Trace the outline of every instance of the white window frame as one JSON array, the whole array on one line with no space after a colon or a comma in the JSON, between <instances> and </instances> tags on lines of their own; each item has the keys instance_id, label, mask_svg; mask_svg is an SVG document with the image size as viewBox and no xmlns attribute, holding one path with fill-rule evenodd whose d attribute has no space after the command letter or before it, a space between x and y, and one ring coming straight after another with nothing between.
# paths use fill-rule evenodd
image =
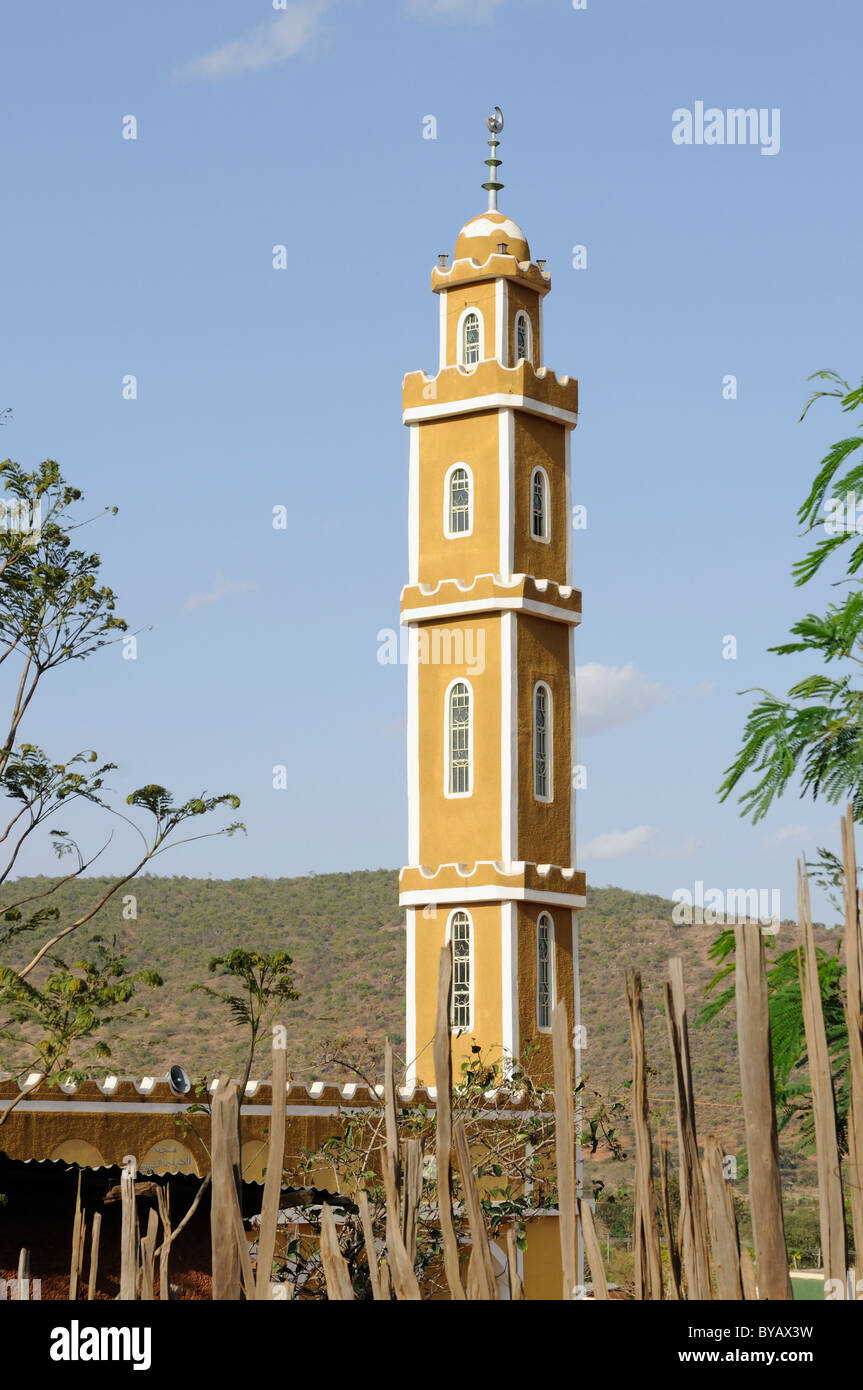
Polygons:
<instances>
[{"instance_id":1,"label":"white window frame","mask_svg":"<svg viewBox=\"0 0 863 1390\"><path fill-rule=\"evenodd\" d=\"M532 739L534 800L544 803L551 803L554 798L553 773L554 731L553 718L553 695L547 681L541 680L534 684L532 699ZM538 792L537 765L537 693L541 689L545 692L547 704L546 721L546 756L548 793L544 795Z\"/></svg>"},{"instance_id":2,"label":"white window frame","mask_svg":"<svg viewBox=\"0 0 863 1390\"><path fill-rule=\"evenodd\" d=\"M474 945L475 929L471 913L465 907L456 907L447 916L445 939L446 948L452 949L451 925L454 917L459 913L463 913L467 919L469 936L468 941L469 948L468 959L468 1010L469 1022L465 1025L456 1024L453 1019L455 988L455 963L453 958L453 973L451 991L450 1016L450 1032L457 1034L474 1033L474 994L475 986Z\"/></svg>"},{"instance_id":3,"label":"white window frame","mask_svg":"<svg viewBox=\"0 0 863 1390\"><path fill-rule=\"evenodd\" d=\"M518 349L518 342L519 324L523 321L526 327L526 352L523 359L533 366L533 331L530 317L525 310L520 310L515 314L514 325L513 356L516 365L521 358Z\"/></svg>"},{"instance_id":4,"label":"white window frame","mask_svg":"<svg viewBox=\"0 0 863 1390\"><path fill-rule=\"evenodd\" d=\"M531 471L529 500L530 512L530 539L546 544L550 544L551 532L551 497L550 484L547 472L543 467L537 466ZM544 517L545 523L544 534L539 535L534 532L534 487L537 476L541 477L543 484L544 506Z\"/></svg>"},{"instance_id":5,"label":"white window frame","mask_svg":"<svg viewBox=\"0 0 863 1390\"><path fill-rule=\"evenodd\" d=\"M550 1034L552 1030L552 1014L555 1004L555 935L554 920L550 912L544 911L538 915L536 925L536 1018L538 1031L542 1034ZM545 923L548 927L548 1013L549 1021L547 1025L540 1023L540 959L539 955L540 935L540 926Z\"/></svg>"},{"instance_id":6,"label":"white window frame","mask_svg":"<svg viewBox=\"0 0 863 1390\"><path fill-rule=\"evenodd\" d=\"M474 480L472 470L467 463L460 461L452 464L446 472L444 482L443 528L445 538L460 539L473 535L474 503ZM452 476L459 468L467 472L468 482L468 528L464 531L452 531L451 526L451 482Z\"/></svg>"},{"instance_id":7,"label":"white window frame","mask_svg":"<svg viewBox=\"0 0 863 1390\"><path fill-rule=\"evenodd\" d=\"M473 305L465 307L459 317L457 327L456 358L458 366L463 372L472 373L485 356L485 331L483 315L477 306ZM465 320L470 315L475 315L478 321L479 331L478 362L469 364L465 361L464 328Z\"/></svg>"},{"instance_id":8,"label":"white window frame","mask_svg":"<svg viewBox=\"0 0 863 1390\"><path fill-rule=\"evenodd\" d=\"M446 688L444 700L444 727L443 790L446 799L462 799L472 796L474 785L474 732L475 698L472 685L465 677L459 676L452 680ZM469 695L468 735L468 791L450 791L451 730L450 725L450 704L452 692L457 685L465 685Z\"/></svg>"}]
</instances>

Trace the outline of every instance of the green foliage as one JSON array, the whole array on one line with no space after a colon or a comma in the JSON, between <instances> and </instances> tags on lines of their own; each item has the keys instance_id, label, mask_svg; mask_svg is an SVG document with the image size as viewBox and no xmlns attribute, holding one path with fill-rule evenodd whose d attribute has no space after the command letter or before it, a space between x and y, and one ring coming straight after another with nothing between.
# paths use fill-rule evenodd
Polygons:
<instances>
[{"instance_id":1,"label":"green foliage","mask_svg":"<svg viewBox=\"0 0 863 1390\"><path fill-rule=\"evenodd\" d=\"M273 1022L280 1005L299 999L290 970L292 959L284 950L270 953L235 948L223 957L214 957L209 962L209 970L224 980L233 982L241 986L241 993L215 989L202 983L192 986L192 992L201 991L226 1006L235 1026L249 1034L249 1050L244 1083L248 1080L258 1044Z\"/></svg>"},{"instance_id":2,"label":"green foliage","mask_svg":"<svg viewBox=\"0 0 863 1390\"><path fill-rule=\"evenodd\" d=\"M718 791L723 802L745 778L753 782L740 796L741 814L758 823L795 778L799 778L802 796L822 797L833 805L847 799L853 804L855 820L863 820L863 690L855 683L863 649L863 596L857 576L863 561L863 540L857 528L846 528L818 542L792 569L797 585L805 584L819 573L824 562L847 546L844 583L852 586L842 601L829 603L822 615L810 613L791 627L795 640L768 649L780 655L810 653L826 666L835 661L855 663L846 673L833 677L817 671L792 685L784 698L762 689L745 723L742 745ZM850 500L863 496L863 463L852 460L863 441L859 435L837 441L823 459L809 493L797 513L806 535L823 523L825 502L834 503L843 516ZM823 371L813 375L833 388L814 390L802 414L820 397L836 397L844 413L863 407L863 386L854 389L834 372Z\"/></svg>"},{"instance_id":3,"label":"green foliage","mask_svg":"<svg viewBox=\"0 0 863 1390\"><path fill-rule=\"evenodd\" d=\"M8 459L0 465L0 505L6 525L0 530L0 666L6 664L8 708L0 716L0 792L5 800L5 827L0 823L0 840L5 857L0 867L0 1037L38 1051L38 1070L75 1069L75 1060L109 1055L101 1030L129 1016L120 1010L128 984L116 974L121 957L94 938L96 955L70 969L55 951L61 941L95 918L117 892L155 858L183 840L175 834L186 821L240 805L235 795L196 796L177 806L166 788L152 784L132 792L125 801L135 817L110 804L104 782L116 766L89 749L55 759L34 741L18 742L23 719L32 717L40 684L70 662L89 659L126 632L126 622L115 614L115 593L101 582L99 555L77 545L75 533L94 519L75 514L83 493L64 479L56 462L48 459L31 472ZM81 801L132 826L143 848L127 870L95 888L89 881L70 914L60 889L80 878L106 846L111 834L93 851L84 851L55 817ZM46 834L59 860L69 861L64 878L42 880L37 889L10 878L23 849L38 830ZM214 833L231 835L243 827L237 821L221 829L184 837L186 841ZM134 980L152 983L142 963ZM141 811L149 834L139 824Z\"/></svg>"},{"instance_id":4,"label":"green foliage","mask_svg":"<svg viewBox=\"0 0 863 1390\"><path fill-rule=\"evenodd\" d=\"M800 954L797 948L778 953L767 947L767 987L778 1122L781 1130L793 1122L797 1150L808 1153L814 1152L815 1140L810 1087L806 1074L807 1056L800 978ZM831 1062L840 1146L845 1153L849 1101L848 1044L844 1013L842 983L845 968L838 955L816 947L819 982L828 1048ZM733 929L721 932L711 946L711 958L721 966L708 985L709 990L721 985L733 975L735 942ZM718 992L702 1011L698 1024L707 1023L733 1004L735 992L733 981Z\"/></svg>"},{"instance_id":5,"label":"green foliage","mask_svg":"<svg viewBox=\"0 0 863 1390\"><path fill-rule=\"evenodd\" d=\"M75 1079L83 1079L88 1065L111 1056L111 1048L102 1035L110 1025L126 1024L131 1018L148 1014L145 1006L132 1004L138 985L159 988L163 982L157 972L147 967L131 973L126 959L117 952L116 937L108 941L96 934L87 944L88 954L68 965L58 954L46 958L51 968L40 985L23 979L10 967L0 966L0 1005L5 1009L6 1021L0 1029L0 1041L28 1049L33 1069L50 1077L59 1070Z\"/></svg>"}]
</instances>

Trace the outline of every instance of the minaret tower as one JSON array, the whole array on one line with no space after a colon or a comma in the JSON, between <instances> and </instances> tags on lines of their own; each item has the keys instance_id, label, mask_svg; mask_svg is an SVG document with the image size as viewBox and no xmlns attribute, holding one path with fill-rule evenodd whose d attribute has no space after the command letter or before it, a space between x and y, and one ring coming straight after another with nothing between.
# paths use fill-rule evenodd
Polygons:
<instances>
[{"instance_id":1,"label":"minaret tower","mask_svg":"<svg viewBox=\"0 0 863 1390\"><path fill-rule=\"evenodd\" d=\"M407 911L407 1053L410 1077L431 1083L439 948L449 941L455 964L451 1022L455 1076L474 1044L507 1070L528 1042L538 1045L541 1070L551 1072L551 1007L565 999L573 1023L578 1021L577 912L585 903L584 875L575 869L575 707L573 634L581 615L581 593L572 587L570 435L577 422L577 380L557 376L543 364L542 306L551 284L543 262L534 263L523 230L497 209L501 109L490 119L488 209L463 226L450 267L442 254L430 280L439 302L439 370L433 378L416 371L403 379L403 420L410 430L409 581L401 595L401 621L410 628L408 680L409 863L400 874L400 901Z\"/></svg>"}]
</instances>

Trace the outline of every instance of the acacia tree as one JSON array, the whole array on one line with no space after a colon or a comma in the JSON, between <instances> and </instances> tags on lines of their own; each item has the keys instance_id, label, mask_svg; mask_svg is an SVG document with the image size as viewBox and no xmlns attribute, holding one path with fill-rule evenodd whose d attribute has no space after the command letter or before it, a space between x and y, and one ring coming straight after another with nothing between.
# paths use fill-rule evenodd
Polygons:
<instances>
[{"instance_id":1,"label":"acacia tree","mask_svg":"<svg viewBox=\"0 0 863 1390\"><path fill-rule=\"evenodd\" d=\"M5 802L0 837L0 1042L20 1041L20 1024L46 1076L79 1066L95 1033L122 1015L137 983L156 983L152 975L128 976L122 954L93 937L85 955L71 965L56 953L60 943L94 919L110 899L170 847L211 835L230 835L244 827L238 822L180 837L181 827L225 808L237 809L240 800L232 794L194 796L177 805L170 791L155 782L129 793L122 811L111 798L105 781L117 764L100 761L95 749L77 750L54 759L35 742L19 740L24 721L32 719L35 697L46 681L122 638L128 624L115 613L115 593L100 582L100 556L78 545L75 533L96 518L75 514L83 493L64 479L56 462L47 460L30 472L8 459L0 467L4 491L0 500L0 667L6 677L6 714L0 713L0 728L6 731L0 751L0 792ZM56 821L59 813L84 802L134 828L141 845L126 869L95 885L90 904L78 914L68 912L61 889L84 876L114 837L111 829L93 849L85 849ZM23 848L40 833L47 835L67 872L37 887L10 878ZM20 1097L0 1115L3 1122Z\"/></svg>"},{"instance_id":2,"label":"acacia tree","mask_svg":"<svg viewBox=\"0 0 863 1390\"><path fill-rule=\"evenodd\" d=\"M768 649L780 655L808 653L819 658L819 669L792 685L783 697L762 689L746 720L742 744L718 791L722 802L743 782L750 783L740 796L741 815L757 823L798 777L802 796L852 804L855 821L863 820L863 688L859 671L863 656L863 461L856 461L863 438L859 431L836 441L821 461L808 494L796 514L806 536L823 526L825 534L791 570L798 587L808 584L831 558L845 558L844 574L833 583L846 589L842 599L829 603L822 614L808 613L791 627L792 640ZM780 1123L800 1120L800 1142L805 1149L814 1145L809 1086L802 1078L806 1052L797 950L769 956L768 985L774 1067ZM816 953L836 1100L840 1143L845 1143L848 1102L848 1044L842 1000L843 962L819 948ZM855 389L836 372L824 370L809 379L828 383L812 392L801 413L801 421L817 399L835 398L846 415L863 407L863 384ZM842 864L830 850L819 846L817 858L807 868L828 892L841 882ZM720 968L710 987L721 984L733 969L734 933L722 932L710 950ZM734 989L724 988L704 1010L703 1022L730 1003ZM838 663L840 674L834 676L823 669Z\"/></svg>"},{"instance_id":3,"label":"acacia tree","mask_svg":"<svg viewBox=\"0 0 863 1390\"><path fill-rule=\"evenodd\" d=\"M754 783L740 795L741 814L757 823L798 776L802 793L834 803L852 802L855 820L863 820L863 693L859 669L863 662L863 515L858 520L858 497L863 508L863 459L854 460L863 440L859 432L836 441L822 460L808 495L797 512L805 536L823 525L827 534L792 568L797 587L810 582L839 551L845 557L845 573L833 583L847 587L843 599L829 603L822 615L809 613L790 628L793 640L769 649L778 654L809 653L819 658L819 669L792 685L783 697L762 689L747 719L741 747L718 791L723 802L744 779ZM830 388L813 391L802 412L801 421L816 399L836 397L844 414L863 408L863 384L854 389L834 371L820 371L811 378L827 382ZM828 675L823 668L839 662L841 675Z\"/></svg>"}]
</instances>

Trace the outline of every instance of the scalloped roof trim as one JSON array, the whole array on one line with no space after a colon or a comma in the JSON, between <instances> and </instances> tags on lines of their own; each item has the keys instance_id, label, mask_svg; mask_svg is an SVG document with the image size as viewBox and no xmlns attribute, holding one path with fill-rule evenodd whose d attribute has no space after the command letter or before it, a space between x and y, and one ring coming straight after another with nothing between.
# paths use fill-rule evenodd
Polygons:
<instances>
[{"instance_id":1,"label":"scalloped roof trim","mask_svg":"<svg viewBox=\"0 0 863 1390\"><path fill-rule=\"evenodd\" d=\"M503 877L522 877L528 869L535 869L539 877L546 877L553 873L560 874L565 881L569 881L579 872L575 867L533 863L529 861L514 861L506 865L500 861L476 861L471 868L467 863L453 862L436 866L409 866L400 870L400 878L404 872L419 872L425 879L433 879L446 870L453 869L462 877L469 878L482 870L486 870L490 867Z\"/></svg>"}]
</instances>

